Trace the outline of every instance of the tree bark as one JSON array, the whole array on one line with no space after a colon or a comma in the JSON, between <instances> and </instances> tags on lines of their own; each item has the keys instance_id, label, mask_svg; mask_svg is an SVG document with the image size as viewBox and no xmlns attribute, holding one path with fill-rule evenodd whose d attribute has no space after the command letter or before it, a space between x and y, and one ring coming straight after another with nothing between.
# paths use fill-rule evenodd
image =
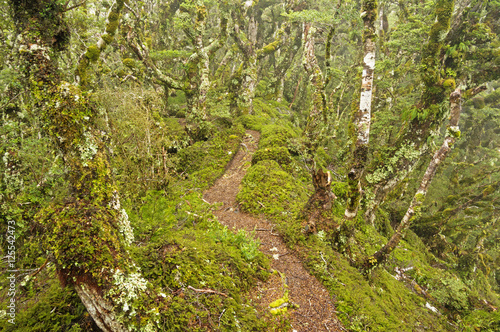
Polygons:
<instances>
[{"instance_id":1,"label":"tree bark","mask_svg":"<svg viewBox=\"0 0 500 332\"><path fill-rule=\"evenodd\" d=\"M353 219L357 214L361 197L362 190L360 181L364 170L368 155L368 149L371 120L371 112L373 75L375 67L375 38L376 30L375 26L377 13L377 5L376 1L370 0L363 1L363 14L364 30L363 34L364 44L364 51L362 81L360 98L358 110L354 116L353 123L356 134L355 149L354 147L353 158L348 175L348 185L349 183L347 207L344 214L346 219Z\"/></svg>"}]
</instances>

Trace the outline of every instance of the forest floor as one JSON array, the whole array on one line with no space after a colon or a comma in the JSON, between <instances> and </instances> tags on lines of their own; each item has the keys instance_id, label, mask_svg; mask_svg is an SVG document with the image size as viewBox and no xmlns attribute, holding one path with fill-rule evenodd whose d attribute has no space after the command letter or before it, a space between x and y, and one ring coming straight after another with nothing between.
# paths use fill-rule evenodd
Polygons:
<instances>
[{"instance_id":1,"label":"forest floor","mask_svg":"<svg viewBox=\"0 0 500 332\"><path fill-rule=\"evenodd\" d=\"M278 299L283 298L286 287L288 291L288 302L296 308L287 310L290 314L289 321L292 329L299 332L312 331L346 331L334 313L334 301L325 287L303 267L298 255L287 247L281 237L273 231L273 223L265 218L257 218L243 212L239 209L236 199L240 184L247 170L251 165L252 154L256 151L260 135L257 131L247 130L242 146L231 162L227 166L225 174L209 189L204 193L204 199L211 203L222 203L214 213L222 224L235 231L242 229L255 232L255 237L261 242L260 249L271 260L271 268L280 273L273 273L267 281L259 283L251 292L252 301L257 304L258 310L263 313L270 310L269 304Z\"/></svg>"}]
</instances>

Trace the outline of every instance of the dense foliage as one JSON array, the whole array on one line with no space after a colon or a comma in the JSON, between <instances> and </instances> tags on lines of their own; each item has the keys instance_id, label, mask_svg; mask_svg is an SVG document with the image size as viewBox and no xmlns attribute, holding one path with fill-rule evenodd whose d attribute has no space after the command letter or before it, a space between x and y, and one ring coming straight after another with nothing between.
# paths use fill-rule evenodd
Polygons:
<instances>
[{"instance_id":1,"label":"dense foliage","mask_svg":"<svg viewBox=\"0 0 500 332\"><path fill-rule=\"evenodd\" d=\"M500 256L498 223L500 176L500 2L492 0L374 1L227 0L118 1L0 0L0 181L1 331L183 331L187 330L254 331L292 330L286 319L294 309L279 317L257 310L248 292L271 274L268 261L251 233L222 227L212 212L218 207L203 200L203 192L224 174L226 166L244 145L245 130L258 130L262 136L237 194L238 209L271 220L279 234L335 299L336 315L350 331L499 331ZM15 272L16 325L8 323L9 278Z\"/></svg>"}]
</instances>

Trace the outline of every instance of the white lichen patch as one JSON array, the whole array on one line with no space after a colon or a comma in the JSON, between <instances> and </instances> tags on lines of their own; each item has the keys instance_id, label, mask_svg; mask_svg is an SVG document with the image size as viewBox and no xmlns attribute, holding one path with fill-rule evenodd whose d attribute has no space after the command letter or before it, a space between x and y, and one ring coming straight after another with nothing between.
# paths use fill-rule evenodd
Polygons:
<instances>
[{"instance_id":1,"label":"white lichen patch","mask_svg":"<svg viewBox=\"0 0 500 332\"><path fill-rule=\"evenodd\" d=\"M85 139L84 143L78 145L78 150L80 151L80 155L82 162L83 160L82 164L86 167L88 166L88 161L92 160L96 153L97 153L98 147L92 134L86 131L83 135Z\"/></svg>"},{"instance_id":2,"label":"white lichen patch","mask_svg":"<svg viewBox=\"0 0 500 332\"><path fill-rule=\"evenodd\" d=\"M401 159L412 161L420 157L421 153L421 150L415 148L415 143L409 144L403 144L400 149L396 151L395 155L388 160L383 167L377 169L372 173L366 175L366 180L370 183L374 184L379 182L387 178L390 174L394 172L395 168Z\"/></svg>"},{"instance_id":3,"label":"white lichen patch","mask_svg":"<svg viewBox=\"0 0 500 332\"><path fill-rule=\"evenodd\" d=\"M120 232L123 236L127 245L131 245L134 239L133 229L132 229L127 212L121 206L119 196L117 191L113 192L113 197L109 204L110 207L118 211L119 211L118 223L118 227Z\"/></svg>"},{"instance_id":4,"label":"white lichen patch","mask_svg":"<svg viewBox=\"0 0 500 332\"><path fill-rule=\"evenodd\" d=\"M118 305L121 306L124 312L128 313L129 316L133 316L136 312L136 303L134 303L147 288L148 281L142 277L140 273L136 272L125 275L121 270L117 269L113 275L113 287L109 290L108 295L114 298L114 302Z\"/></svg>"},{"instance_id":5,"label":"white lichen patch","mask_svg":"<svg viewBox=\"0 0 500 332\"><path fill-rule=\"evenodd\" d=\"M118 225L120 233L124 236L125 242L129 245L131 245L134 240L134 237L133 230L130 223L128 215L125 209L121 209L120 214L118 220Z\"/></svg>"}]
</instances>

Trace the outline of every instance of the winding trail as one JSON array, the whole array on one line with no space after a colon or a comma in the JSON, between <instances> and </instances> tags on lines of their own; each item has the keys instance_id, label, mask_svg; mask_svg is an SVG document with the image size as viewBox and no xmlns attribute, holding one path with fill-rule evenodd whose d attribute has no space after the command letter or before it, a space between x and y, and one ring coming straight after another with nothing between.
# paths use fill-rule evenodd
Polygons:
<instances>
[{"instance_id":1,"label":"winding trail","mask_svg":"<svg viewBox=\"0 0 500 332\"><path fill-rule=\"evenodd\" d=\"M257 149L260 133L256 131L247 130L242 146L231 162L227 166L225 174L209 189L204 193L204 199L211 203L224 203L214 213L222 224L235 230L244 229L248 231L255 230L256 236L261 242L260 250L270 258L271 268L281 273L272 275L267 282L260 282L251 294L253 301L262 312L269 309L268 304L284 296L283 282L287 285L289 293L289 302L298 306L298 308L289 310L291 328L297 332L314 331L347 331L335 317L333 301L325 287L313 276L308 273L295 253L286 247L281 237L273 232L273 224L266 219L253 217L239 210L236 199L240 184L250 165L252 156Z\"/></svg>"}]
</instances>

